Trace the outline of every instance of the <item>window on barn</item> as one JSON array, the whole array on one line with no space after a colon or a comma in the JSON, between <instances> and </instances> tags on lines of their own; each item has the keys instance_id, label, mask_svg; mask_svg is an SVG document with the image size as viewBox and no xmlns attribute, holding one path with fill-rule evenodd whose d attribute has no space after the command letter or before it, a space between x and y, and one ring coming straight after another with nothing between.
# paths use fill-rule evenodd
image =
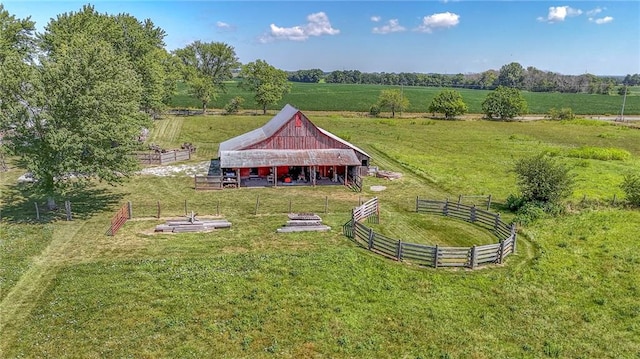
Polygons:
<instances>
[{"instance_id":1,"label":"window on barn","mask_svg":"<svg viewBox=\"0 0 640 359\"><path fill-rule=\"evenodd\" d=\"M300 115L301 114L296 114L295 117L295 127L301 127L302 125L302 121Z\"/></svg>"}]
</instances>

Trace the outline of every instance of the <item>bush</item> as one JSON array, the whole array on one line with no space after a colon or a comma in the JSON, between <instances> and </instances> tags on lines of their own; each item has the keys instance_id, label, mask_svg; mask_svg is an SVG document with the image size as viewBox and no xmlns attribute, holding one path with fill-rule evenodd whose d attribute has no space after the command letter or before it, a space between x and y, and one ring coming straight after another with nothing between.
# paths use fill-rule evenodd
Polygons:
<instances>
[{"instance_id":1,"label":"bush","mask_svg":"<svg viewBox=\"0 0 640 359\"><path fill-rule=\"evenodd\" d=\"M572 110L571 108L563 108L559 110L555 109L556 108L551 108L548 115L550 119L555 120L571 120L575 119L575 115Z\"/></svg>"},{"instance_id":2,"label":"bush","mask_svg":"<svg viewBox=\"0 0 640 359\"><path fill-rule=\"evenodd\" d=\"M230 114L234 114L238 112L242 107L242 105L244 102L244 98L240 97L241 96L237 96L233 98L225 105L225 113Z\"/></svg>"},{"instance_id":3,"label":"bush","mask_svg":"<svg viewBox=\"0 0 640 359\"><path fill-rule=\"evenodd\" d=\"M519 208L514 219L514 221L520 224L525 225L531 224L541 218L545 217L545 211L541 203L537 202L526 202L523 206Z\"/></svg>"},{"instance_id":4,"label":"bush","mask_svg":"<svg viewBox=\"0 0 640 359\"><path fill-rule=\"evenodd\" d=\"M569 168L550 157L542 154L536 156L519 160L516 164L514 169L517 179L517 183L521 191L521 196L525 202L536 202L556 204L571 194L574 183L574 178L569 172Z\"/></svg>"},{"instance_id":5,"label":"bush","mask_svg":"<svg viewBox=\"0 0 640 359\"><path fill-rule=\"evenodd\" d=\"M632 206L640 207L640 174L631 174L625 176L621 187L625 194L627 200Z\"/></svg>"},{"instance_id":6,"label":"bush","mask_svg":"<svg viewBox=\"0 0 640 359\"><path fill-rule=\"evenodd\" d=\"M371 106L369 110L369 115L372 116L376 117L380 114L381 110L379 106L374 104L374 105Z\"/></svg>"}]
</instances>

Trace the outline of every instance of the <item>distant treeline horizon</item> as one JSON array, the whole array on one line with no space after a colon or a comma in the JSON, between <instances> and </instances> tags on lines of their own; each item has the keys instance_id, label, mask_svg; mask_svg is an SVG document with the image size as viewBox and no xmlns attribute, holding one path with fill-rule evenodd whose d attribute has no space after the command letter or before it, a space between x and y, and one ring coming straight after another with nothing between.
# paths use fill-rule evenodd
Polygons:
<instances>
[{"instance_id":1,"label":"distant treeline horizon","mask_svg":"<svg viewBox=\"0 0 640 359\"><path fill-rule=\"evenodd\" d=\"M398 73L376 72L369 73L356 70L340 70L325 72L320 69L315 69L288 71L288 79L293 82L316 83L323 81L327 83L358 84L372 84L406 86L443 87L450 87L492 90L500 86L512 87L534 92L590 93L599 94L609 94L617 90L619 94L624 94L624 89L619 87L640 85L640 74L628 74L624 76L599 76L591 74L571 75L565 75L554 72L540 70L532 66L525 68L517 62L512 63L502 66L500 70L488 70L480 73L464 74L412 73L402 72Z\"/></svg>"}]
</instances>

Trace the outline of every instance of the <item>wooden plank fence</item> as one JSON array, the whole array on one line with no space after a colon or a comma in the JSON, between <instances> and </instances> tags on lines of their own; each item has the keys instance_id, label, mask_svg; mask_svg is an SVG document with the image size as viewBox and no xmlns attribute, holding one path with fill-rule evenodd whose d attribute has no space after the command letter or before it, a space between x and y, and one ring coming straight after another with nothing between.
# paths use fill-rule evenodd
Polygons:
<instances>
[{"instance_id":1,"label":"wooden plank fence","mask_svg":"<svg viewBox=\"0 0 640 359\"><path fill-rule=\"evenodd\" d=\"M218 190L223 189L223 184L221 176L202 176L194 175L194 186L195 190Z\"/></svg>"},{"instance_id":2,"label":"wooden plank fence","mask_svg":"<svg viewBox=\"0 0 640 359\"><path fill-rule=\"evenodd\" d=\"M375 197L370 200L353 209L352 214L352 218L355 222L359 222L365 219L374 223L379 223L379 204L378 199L379 198Z\"/></svg>"},{"instance_id":3,"label":"wooden plank fence","mask_svg":"<svg viewBox=\"0 0 640 359\"><path fill-rule=\"evenodd\" d=\"M184 161L191 159L191 149L182 149L180 150L173 150L162 153L163 152L140 152L135 154L136 157L141 164L146 165L162 165L175 162Z\"/></svg>"},{"instance_id":4,"label":"wooden plank fence","mask_svg":"<svg viewBox=\"0 0 640 359\"><path fill-rule=\"evenodd\" d=\"M416 212L440 214L450 216L471 222L493 231L494 235L499 239L499 243L472 247L444 247L410 243L378 234L372 229L361 223L368 214L376 216L380 213L371 210L373 199L354 209L352 219L343 225L343 234L363 247L389 258L421 266L432 267L455 267L476 268L483 265L502 263L506 256L515 252L516 248L516 233L514 225L508 225L501 221L499 215L477 209L473 206L457 204L452 208L449 202L421 200L417 198L416 203ZM373 198L377 207L377 198Z\"/></svg>"}]
</instances>

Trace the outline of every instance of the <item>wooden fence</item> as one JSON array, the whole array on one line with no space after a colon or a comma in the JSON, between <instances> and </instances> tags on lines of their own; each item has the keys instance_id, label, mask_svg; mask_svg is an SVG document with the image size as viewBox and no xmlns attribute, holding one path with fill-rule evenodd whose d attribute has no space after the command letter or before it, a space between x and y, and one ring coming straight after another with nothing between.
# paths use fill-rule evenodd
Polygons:
<instances>
[{"instance_id":1,"label":"wooden fence","mask_svg":"<svg viewBox=\"0 0 640 359\"><path fill-rule=\"evenodd\" d=\"M223 189L223 184L221 176L202 176L194 175L194 186L195 190L216 190Z\"/></svg>"},{"instance_id":2,"label":"wooden fence","mask_svg":"<svg viewBox=\"0 0 640 359\"><path fill-rule=\"evenodd\" d=\"M416 201L416 211L422 213L436 213L468 221L491 230L500 241L496 244L468 247L447 247L418 244L405 242L376 233L373 229L361 223L367 213L373 213L363 209L364 205L355 209L351 220L343 225L343 233L360 245L370 250L390 258L421 266L434 267L465 267L473 269L486 264L502 263L505 257L516 251L516 233L514 225L508 225L500 220L500 215L476 209L475 207L447 202L423 200L418 199Z\"/></svg>"},{"instance_id":3,"label":"wooden fence","mask_svg":"<svg viewBox=\"0 0 640 359\"><path fill-rule=\"evenodd\" d=\"M365 202L352 210L352 219L357 222L361 222L362 220L366 219L374 223L379 223L379 204L378 199L379 198L375 197L370 200Z\"/></svg>"},{"instance_id":4,"label":"wooden fence","mask_svg":"<svg viewBox=\"0 0 640 359\"><path fill-rule=\"evenodd\" d=\"M127 220L132 218L132 207L131 202L128 202L122 206L111 219L111 224L106 234L112 236L114 236L117 232L127 221Z\"/></svg>"},{"instance_id":5,"label":"wooden fence","mask_svg":"<svg viewBox=\"0 0 640 359\"><path fill-rule=\"evenodd\" d=\"M146 165L162 165L175 162L189 160L191 157L191 149L183 149L181 150L173 150L165 152L140 152L135 154L136 157L141 164Z\"/></svg>"}]
</instances>

